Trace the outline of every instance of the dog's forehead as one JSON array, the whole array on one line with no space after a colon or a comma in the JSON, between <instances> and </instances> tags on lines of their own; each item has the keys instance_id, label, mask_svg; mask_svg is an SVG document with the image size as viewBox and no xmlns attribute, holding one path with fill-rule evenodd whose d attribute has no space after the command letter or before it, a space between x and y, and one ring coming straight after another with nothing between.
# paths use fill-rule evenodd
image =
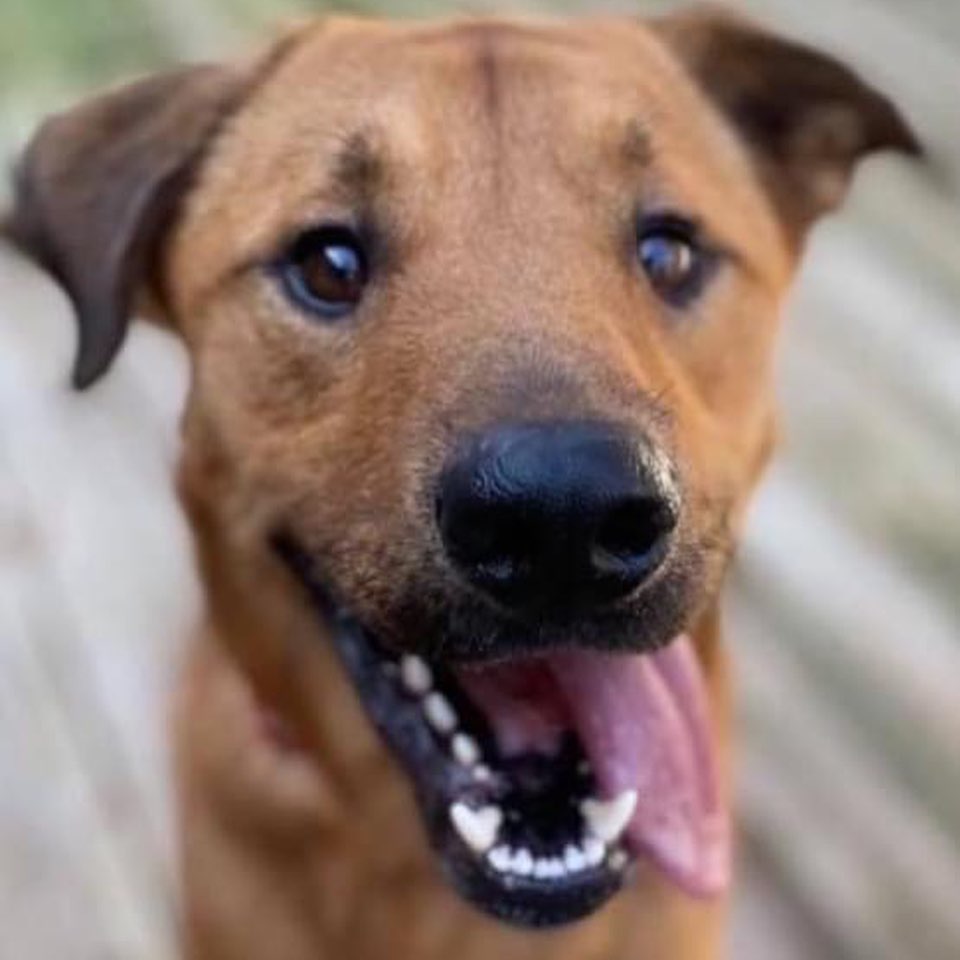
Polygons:
<instances>
[{"instance_id":1,"label":"dog's forehead","mask_svg":"<svg viewBox=\"0 0 960 960\"><path fill-rule=\"evenodd\" d=\"M441 21L409 21L328 17L301 31L300 39L285 66L291 71L309 70L311 64L335 64L341 72L352 67L374 84L419 79L455 79L473 76L485 85L500 69L523 65L534 70L572 73L591 64L594 74L607 63L616 71L616 59L629 50L626 58L634 60L640 46L647 46L646 56L657 56L641 21L598 18L534 20L481 18Z\"/></svg>"},{"instance_id":2,"label":"dog's forehead","mask_svg":"<svg viewBox=\"0 0 960 960\"><path fill-rule=\"evenodd\" d=\"M376 132L380 147L395 160L423 160L426 153L441 154L445 143L488 141L495 132L500 146L520 140L526 152L576 134L600 150L638 141L634 135L646 116L661 111L657 104L674 100L682 110L691 92L678 66L638 24L616 33L609 21L548 22L468 21L435 25L331 19L309 30L264 84L256 100L293 134L332 138L346 139L355 131Z\"/></svg>"},{"instance_id":3,"label":"dog's forehead","mask_svg":"<svg viewBox=\"0 0 960 960\"><path fill-rule=\"evenodd\" d=\"M777 231L759 191L742 145L715 113L679 63L639 20L602 18L571 21L469 20L436 25L336 18L305 27L232 122L200 183L204 218L231 239L234 260L263 256L282 237L314 221L346 216L374 197L382 212L391 206L394 219L426 229L432 216L444 231L467 215L480 216L486 201L531 224L554 217L575 228L579 217L604 216L609 220L644 202L690 208L707 220L714 218L717 233L734 248L777 246Z\"/></svg>"}]
</instances>

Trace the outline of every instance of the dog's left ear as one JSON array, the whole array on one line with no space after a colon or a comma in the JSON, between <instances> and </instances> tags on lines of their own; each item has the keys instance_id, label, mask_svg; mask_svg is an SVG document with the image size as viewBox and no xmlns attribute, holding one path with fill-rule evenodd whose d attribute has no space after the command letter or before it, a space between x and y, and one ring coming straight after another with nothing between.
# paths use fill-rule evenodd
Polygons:
<instances>
[{"instance_id":1,"label":"dog's left ear","mask_svg":"<svg viewBox=\"0 0 960 960\"><path fill-rule=\"evenodd\" d=\"M652 23L654 29L692 73L702 89L750 146L760 175L792 240L799 244L814 219L836 207L844 197L857 161L878 150L895 150L914 155L922 153L916 137L893 104L837 60L814 49L770 34L741 17L718 8L706 7L663 17Z\"/></svg>"},{"instance_id":2,"label":"dog's left ear","mask_svg":"<svg viewBox=\"0 0 960 960\"><path fill-rule=\"evenodd\" d=\"M47 120L32 139L16 170L13 212L4 227L16 245L46 268L66 288L79 320L79 347L73 373L73 385L84 389L104 372L122 344L136 295L148 277L152 255L185 190L205 145L248 88L251 73L244 67L197 66L145 79L115 90Z\"/></svg>"}]
</instances>

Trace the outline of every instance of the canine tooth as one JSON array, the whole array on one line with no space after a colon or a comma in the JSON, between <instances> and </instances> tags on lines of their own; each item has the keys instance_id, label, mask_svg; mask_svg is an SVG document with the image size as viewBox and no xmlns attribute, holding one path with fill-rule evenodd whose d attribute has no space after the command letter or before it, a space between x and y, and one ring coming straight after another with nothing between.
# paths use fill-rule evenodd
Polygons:
<instances>
[{"instance_id":1,"label":"canine tooth","mask_svg":"<svg viewBox=\"0 0 960 960\"><path fill-rule=\"evenodd\" d=\"M405 688L411 693L419 696L425 694L433 687L433 677L431 669L423 659L415 655L406 655L401 659L400 670L401 680Z\"/></svg>"},{"instance_id":2,"label":"canine tooth","mask_svg":"<svg viewBox=\"0 0 960 960\"><path fill-rule=\"evenodd\" d=\"M586 868L587 862L584 852L578 847L571 844L566 847L564 853L564 863L568 871L572 873L579 872Z\"/></svg>"},{"instance_id":3,"label":"canine tooth","mask_svg":"<svg viewBox=\"0 0 960 960\"><path fill-rule=\"evenodd\" d=\"M432 693L424 698L423 703L424 712L429 723L440 733L448 734L455 730L458 724L456 713L447 699L441 693Z\"/></svg>"},{"instance_id":4,"label":"canine tooth","mask_svg":"<svg viewBox=\"0 0 960 960\"><path fill-rule=\"evenodd\" d=\"M506 872L509 868L512 861L512 857L509 849L506 845L501 845L496 847L488 853L487 857L492 866L499 872Z\"/></svg>"},{"instance_id":5,"label":"canine tooth","mask_svg":"<svg viewBox=\"0 0 960 960\"><path fill-rule=\"evenodd\" d=\"M525 848L520 848L514 854L511 865L513 872L522 876L528 876L532 873L534 865L534 861L530 851Z\"/></svg>"},{"instance_id":6,"label":"canine tooth","mask_svg":"<svg viewBox=\"0 0 960 960\"><path fill-rule=\"evenodd\" d=\"M626 852L621 848L617 848L611 852L608 859L608 863L611 869L619 872L625 868L628 862L628 857Z\"/></svg>"},{"instance_id":7,"label":"canine tooth","mask_svg":"<svg viewBox=\"0 0 960 960\"><path fill-rule=\"evenodd\" d=\"M463 733L457 733L453 738L451 744L452 753L457 762L466 767L471 767L476 764L480 757L480 750L476 741L468 735Z\"/></svg>"},{"instance_id":8,"label":"canine tooth","mask_svg":"<svg viewBox=\"0 0 960 960\"><path fill-rule=\"evenodd\" d=\"M605 853L605 847L602 841L593 836L587 836L583 842L583 850L587 866L592 867L599 865L603 860Z\"/></svg>"},{"instance_id":9,"label":"canine tooth","mask_svg":"<svg viewBox=\"0 0 960 960\"><path fill-rule=\"evenodd\" d=\"M582 802L580 810L591 832L602 841L609 843L618 838L629 822L636 808L638 795L636 790L625 790L610 801L600 801L589 798Z\"/></svg>"},{"instance_id":10,"label":"canine tooth","mask_svg":"<svg viewBox=\"0 0 960 960\"><path fill-rule=\"evenodd\" d=\"M495 843L503 818L500 808L492 805L474 809L461 802L454 802L449 809L449 816L459 835L468 846L478 854L482 854L491 849Z\"/></svg>"}]
</instances>

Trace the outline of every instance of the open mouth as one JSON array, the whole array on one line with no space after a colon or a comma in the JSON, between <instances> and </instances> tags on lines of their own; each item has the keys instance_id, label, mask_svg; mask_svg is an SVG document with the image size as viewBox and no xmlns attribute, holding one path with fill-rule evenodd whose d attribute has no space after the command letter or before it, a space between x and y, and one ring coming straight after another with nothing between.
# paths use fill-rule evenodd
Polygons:
<instances>
[{"instance_id":1,"label":"open mouth","mask_svg":"<svg viewBox=\"0 0 960 960\"><path fill-rule=\"evenodd\" d=\"M308 558L285 542L279 551L307 588L323 619L332 626L337 650L371 719L411 778L432 844L451 883L470 902L497 918L523 927L546 927L574 921L595 911L629 881L640 861L654 866L667 879L692 896L710 897L727 887L730 865L728 818L719 787L703 677L689 638L681 635L665 648L646 654L608 654L575 647L483 664L429 662L416 654L388 651L347 611L334 603L312 574Z\"/></svg>"}]
</instances>

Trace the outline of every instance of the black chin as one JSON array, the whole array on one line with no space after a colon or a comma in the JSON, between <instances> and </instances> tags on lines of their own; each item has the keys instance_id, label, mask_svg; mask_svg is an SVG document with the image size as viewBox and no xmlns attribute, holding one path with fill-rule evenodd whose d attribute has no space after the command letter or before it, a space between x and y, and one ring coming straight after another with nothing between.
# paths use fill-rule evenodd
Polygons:
<instances>
[{"instance_id":1,"label":"black chin","mask_svg":"<svg viewBox=\"0 0 960 960\"><path fill-rule=\"evenodd\" d=\"M567 880L528 880L521 878L507 882L501 874L478 868L471 858L464 858L452 843L442 848L434 842L443 867L454 888L470 903L491 917L518 927L533 929L544 929L566 925L589 916L605 904L623 885L623 875L610 870L599 871L597 876Z\"/></svg>"},{"instance_id":2,"label":"black chin","mask_svg":"<svg viewBox=\"0 0 960 960\"><path fill-rule=\"evenodd\" d=\"M454 709L459 727L480 748L480 762L469 765L451 755L452 731L441 731L425 717L424 697L413 693L402 677L401 656L386 652L350 613L334 601L315 573L309 556L286 537L274 543L278 554L304 587L313 606L330 630L340 658L371 720L412 781L431 844L451 885L470 903L494 918L523 928L544 928L570 923L593 913L622 888L631 873L632 859L619 845L601 852L585 843L577 806L589 793L593 782L577 742L570 736L555 757L531 756L506 760L500 757L485 722L443 665L431 663L432 692L440 693ZM453 804L462 804L474 811L495 807L503 813L496 848L530 852L534 869L503 865L490 848L482 852L471 847L454 827L450 814ZM570 847L591 852L588 861L559 871L557 865Z\"/></svg>"}]
</instances>

